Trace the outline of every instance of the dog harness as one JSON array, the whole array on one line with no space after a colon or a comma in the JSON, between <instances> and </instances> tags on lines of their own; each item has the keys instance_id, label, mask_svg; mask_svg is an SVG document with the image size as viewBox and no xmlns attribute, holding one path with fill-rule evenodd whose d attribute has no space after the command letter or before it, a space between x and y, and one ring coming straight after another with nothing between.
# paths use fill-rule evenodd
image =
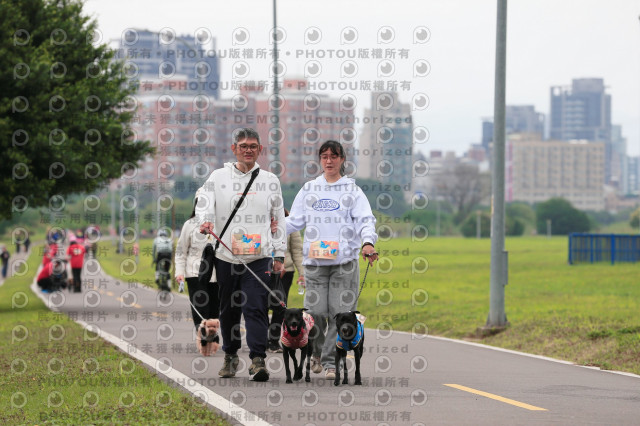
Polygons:
<instances>
[{"instance_id":1,"label":"dog harness","mask_svg":"<svg viewBox=\"0 0 640 426\"><path fill-rule=\"evenodd\" d=\"M345 351L349 351L354 349L361 343L364 332L362 323L359 321L357 321L357 325L356 334L354 338L350 340L343 340L341 336L337 333L336 343L336 347L340 349L344 349Z\"/></svg>"},{"instance_id":2,"label":"dog harness","mask_svg":"<svg viewBox=\"0 0 640 426\"><path fill-rule=\"evenodd\" d=\"M313 317L305 312L303 315L304 324L301 326L301 330L297 336L291 336L287 327L283 322L281 332L281 336L280 340L283 346L292 349L299 349L306 346L308 342L309 332L314 325Z\"/></svg>"}]
</instances>

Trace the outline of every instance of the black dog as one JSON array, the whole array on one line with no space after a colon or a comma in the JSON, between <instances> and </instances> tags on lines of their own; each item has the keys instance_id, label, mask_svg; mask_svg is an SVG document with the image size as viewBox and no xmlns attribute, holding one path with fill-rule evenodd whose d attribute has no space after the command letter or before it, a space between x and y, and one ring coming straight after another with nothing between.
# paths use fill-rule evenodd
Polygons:
<instances>
[{"instance_id":1,"label":"black dog","mask_svg":"<svg viewBox=\"0 0 640 426\"><path fill-rule=\"evenodd\" d=\"M346 357L348 351L353 350L355 361L355 385L362 385L360 370L360 360L363 354L364 340L364 327L358 320L356 315L360 311L349 311L335 315L335 320L337 329L336 350L335 360L336 372L334 383L335 387L340 384L340 362L343 361L344 365L344 379L341 384L348 384L348 374Z\"/></svg>"},{"instance_id":2,"label":"black dog","mask_svg":"<svg viewBox=\"0 0 640 426\"><path fill-rule=\"evenodd\" d=\"M302 369L306 357L307 359L305 381L310 383L310 364L312 353L312 344L315 334L312 330L314 326L314 321L310 314L304 313L307 309L290 308L285 310L281 333L280 343L283 349L283 356L286 373L286 383L292 383L291 372L289 366L289 357L293 358L294 370L293 380L300 380L302 377ZM299 366L295 354L297 349L301 349L301 358Z\"/></svg>"}]
</instances>

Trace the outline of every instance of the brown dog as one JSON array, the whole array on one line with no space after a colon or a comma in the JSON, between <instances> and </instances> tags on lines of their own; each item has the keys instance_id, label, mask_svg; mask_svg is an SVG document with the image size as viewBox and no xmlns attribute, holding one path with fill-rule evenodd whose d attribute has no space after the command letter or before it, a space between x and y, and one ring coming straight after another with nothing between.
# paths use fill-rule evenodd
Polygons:
<instances>
[{"instance_id":1,"label":"brown dog","mask_svg":"<svg viewBox=\"0 0 640 426\"><path fill-rule=\"evenodd\" d=\"M210 356L216 353L219 347L219 340L218 331L220 327L220 323L218 319L208 319L202 321L198 330L198 337L196 340L197 348L202 356Z\"/></svg>"}]
</instances>

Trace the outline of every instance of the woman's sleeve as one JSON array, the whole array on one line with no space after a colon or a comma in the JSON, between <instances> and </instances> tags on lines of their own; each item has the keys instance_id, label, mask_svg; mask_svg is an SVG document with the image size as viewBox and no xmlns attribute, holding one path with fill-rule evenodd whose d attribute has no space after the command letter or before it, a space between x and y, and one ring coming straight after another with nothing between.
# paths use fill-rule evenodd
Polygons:
<instances>
[{"instance_id":1,"label":"woman's sleeve","mask_svg":"<svg viewBox=\"0 0 640 426\"><path fill-rule=\"evenodd\" d=\"M186 276L186 262L187 258L190 239L190 229L189 222L186 222L183 226L177 243L175 257L175 276L180 276L178 275Z\"/></svg>"}]
</instances>

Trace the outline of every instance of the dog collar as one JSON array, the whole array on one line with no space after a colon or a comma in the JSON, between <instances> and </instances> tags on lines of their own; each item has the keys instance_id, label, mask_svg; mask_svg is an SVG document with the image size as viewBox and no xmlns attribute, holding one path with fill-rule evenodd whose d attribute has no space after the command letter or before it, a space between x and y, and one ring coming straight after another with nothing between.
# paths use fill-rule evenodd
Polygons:
<instances>
[{"instance_id":1,"label":"dog collar","mask_svg":"<svg viewBox=\"0 0 640 426\"><path fill-rule=\"evenodd\" d=\"M336 347L344 350L349 351L355 349L361 343L364 332L362 323L358 320L357 323L356 336L350 340L343 340L339 334L337 334L336 343Z\"/></svg>"}]
</instances>

